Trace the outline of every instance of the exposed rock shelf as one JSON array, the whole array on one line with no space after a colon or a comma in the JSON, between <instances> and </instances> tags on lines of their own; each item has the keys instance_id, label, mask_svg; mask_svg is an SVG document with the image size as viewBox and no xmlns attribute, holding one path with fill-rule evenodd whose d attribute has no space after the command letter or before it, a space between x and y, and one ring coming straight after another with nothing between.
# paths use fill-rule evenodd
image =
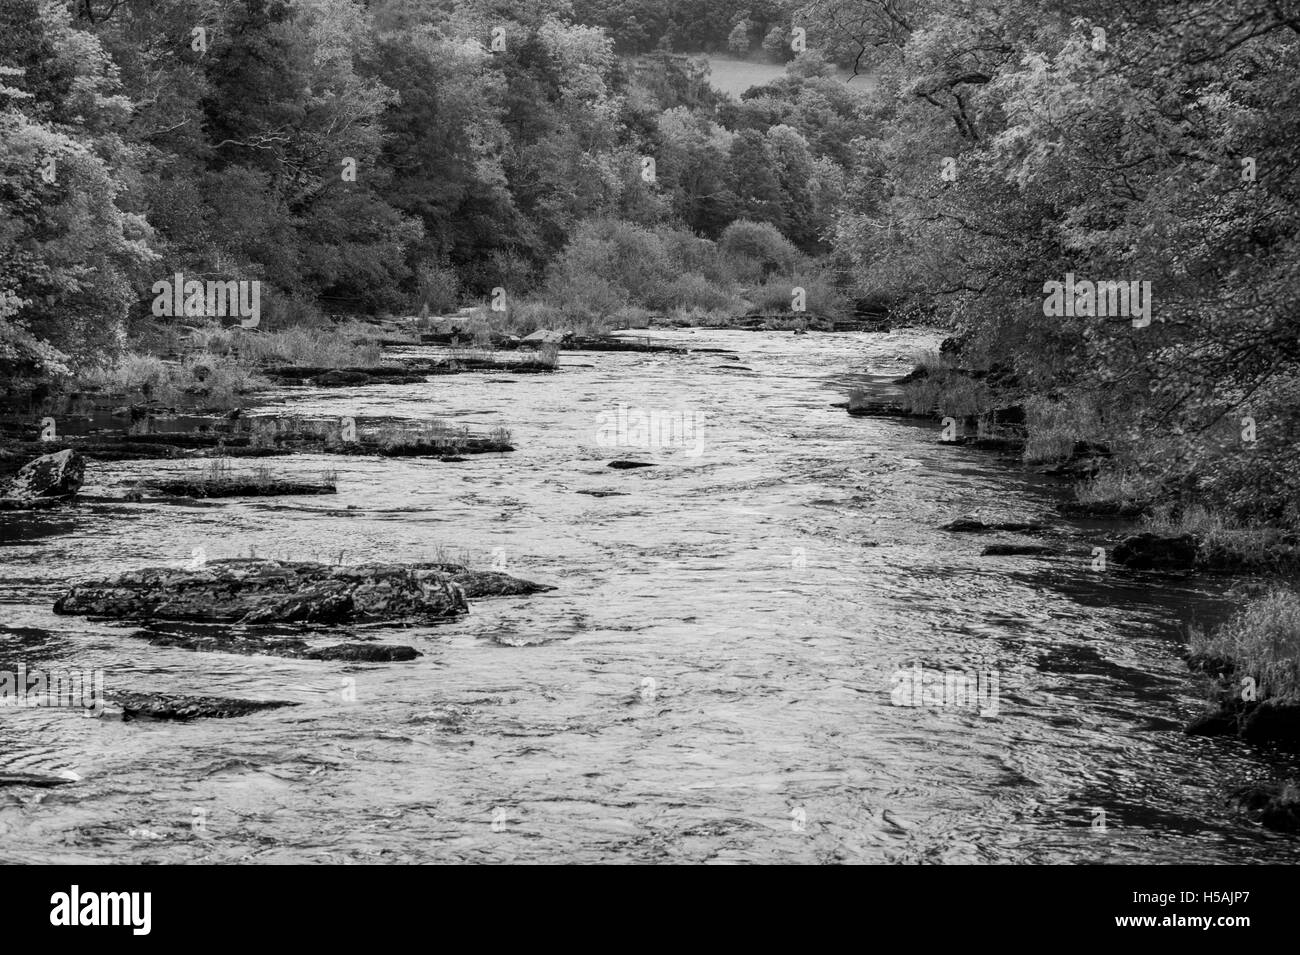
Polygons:
<instances>
[{"instance_id":1,"label":"exposed rock shelf","mask_svg":"<svg viewBox=\"0 0 1300 955\"><path fill-rule=\"evenodd\" d=\"M494 572L480 572L449 564L375 564L332 566L318 563L236 558L211 561L198 569L159 567L128 571L113 578L75 585L54 603L55 613L127 620L169 620L255 624L300 623L330 624L437 621L469 613L467 597L527 594L554 588Z\"/></svg>"}]
</instances>

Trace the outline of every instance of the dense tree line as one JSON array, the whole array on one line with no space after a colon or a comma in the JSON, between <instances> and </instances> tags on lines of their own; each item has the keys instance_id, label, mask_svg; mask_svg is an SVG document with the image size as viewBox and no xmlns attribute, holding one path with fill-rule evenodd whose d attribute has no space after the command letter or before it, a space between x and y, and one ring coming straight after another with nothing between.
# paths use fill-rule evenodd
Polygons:
<instances>
[{"instance_id":1,"label":"dense tree line","mask_svg":"<svg viewBox=\"0 0 1300 955\"><path fill-rule=\"evenodd\" d=\"M321 313L443 308L503 287L518 295L543 290L571 308L714 307L730 282L792 278L815 258L854 293L959 331L963 365L992 371L1038 423L1108 442L1164 494L1196 494L1247 519L1295 521L1300 344L1297 141L1300 130L1300 0L809 0L805 3L527 0L7 0L0 12L0 353L6 376L49 377L114 354L147 315L151 283L170 274L263 281L267 327L316 320ZM790 63L784 77L732 101L712 92L690 49L744 49ZM1083 300L1052 312L1047 289L1073 282L1151 289L1147 321ZM832 77L833 63L872 75L865 94ZM806 33L804 53L783 39Z\"/></svg>"},{"instance_id":2,"label":"dense tree line","mask_svg":"<svg viewBox=\"0 0 1300 955\"><path fill-rule=\"evenodd\" d=\"M1247 521L1297 520L1300 364L1300 5L1293 0L1087 0L973 0L969 3L824 0L825 20L852 21L881 82L869 102L876 134L864 138L839 227L839 245L865 283L919 313L936 315L965 332L967 363L1000 366L1040 411L1128 450L1144 480L1158 482L1160 494L1205 499ZM1077 309L1049 316L1047 285L1070 276L1093 282L1150 283L1152 314L1145 320L1110 314L1080 298Z\"/></svg>"},{"instance_id":3,"label":"dense tree line","mask_svg":"<svg viewBox=\"0 0 1300 955\"><path fill-rule=\"evenodd\" d=\"M614 220L645 228L677 228L714 240L737 218L772 224L806 252L824 252L844 185L847 142L866 131L856 106L819 61L737 107L706 88L698 63L663 52L629 61L604 29L580 22L565 2L506 3L397 0L10 0L0 13L0 141L0 356L12 373L51 374L122 348L133 320L145 315L151 282L178 272L202 279L256 279L264 282L268 328L328 311L402 310L418 302L446 305L500 286L519 293L535 288L581 223Z\"/></svg>"}]
</instances>

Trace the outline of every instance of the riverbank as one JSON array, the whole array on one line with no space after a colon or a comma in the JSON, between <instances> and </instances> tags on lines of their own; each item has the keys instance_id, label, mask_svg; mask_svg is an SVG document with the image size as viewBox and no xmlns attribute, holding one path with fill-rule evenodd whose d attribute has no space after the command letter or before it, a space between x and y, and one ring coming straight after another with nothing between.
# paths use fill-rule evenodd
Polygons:
<instances>
[{"instance_id":1,"label":"riverbank","mask_svg":"<svg viewBox=\"0 0 1300 955\"><path fill-rule=\"evenodd\" d=\"M1194 572L1244 575L1247 584L1234 617L1208 632L1197 626L1188 630L1190 670L1206 675L1207 710L1187 723L1186 733L1205 736L1238 736L1249 744L1300 752L1300 685L1293 668L1300 655L1300 597L1295 588L1300 565L1300 532L1287 526L1245 525L1194 501L1191 481L1142 477L1143 460L1132 452L1120 456L1109 448L1113 436L1102 430L1101 421L1078 407L1068 409L1024 392L1001 368L968 372L942 357L943 350L922 357L911 371L880 388L855 390L845 406L851 416L892 418L937 424L939 442L1000 453L1008 462L1073 482L1057 510L1059 516L1140 524L1112 546L1093 548L1092 568L1100 573L1115 565L1125 570L1161 574ZM1233 794L1234 802L1270 828L1300 831L1300 803L1293 780L1245 787ZM972 533L1011 532L1050 537L1053 521L987 523L968 516L943 525L945 530ZM999 543L984 548L983 556L1052 556L1060 553L1050 545Z\"/></svg>"}]
</instances>

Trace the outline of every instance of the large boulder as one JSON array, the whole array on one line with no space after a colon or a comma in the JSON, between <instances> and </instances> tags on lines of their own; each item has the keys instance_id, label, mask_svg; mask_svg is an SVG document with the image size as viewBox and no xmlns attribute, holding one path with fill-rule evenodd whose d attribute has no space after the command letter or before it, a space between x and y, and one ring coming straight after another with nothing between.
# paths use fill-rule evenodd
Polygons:
<instances>
[{"instance_id":1,"label":"large boulder","mask_svg":"<svg viewBox=\"0 0 1300 955\"><path fill-rule=\"evenodd\" d=\"M13 500L30 500L42 498L67 498L75 495L81 487L84 479L85 459L73 449L66 449L58 452L41 456L29 462L20 470L4 492L4 497Z\"/></svg>"},{"instance_id":2,"label":"large boulder","mask_svg":"<svg viewBox=\"0 0 1300 955\"><path fill-rule=\"evenodd\" d=\"M1199 541L1194 535L1168 536L1151 533L1142 533L1127 537L1113 550L1111 558L1115 563L1135 569L1146 570L1190 570L1196 566L1199 552Z\"/></svg>"},{"instance_id":3,"label":"large boulder","mask_svg":"<svg viewBox=\"0 0 1300 955\"><path fill-rule=\"evenodd\" d=\"M567 334L563 331L544 329L538 329L523 338L521 342L536 344L559 344L563 342Z\"/></svg>"},{"instance_id":4,"label":"large boulder","mask_svg":"<svg viewBox=\"0 0 1300 955\"><path fill-rule=\"evenodd\" d=\"M435 564L388 564L338 565L258 559L213 560L198 568L150 568L126 572L111 579L75 585L55 602L55 613L132 620L177 620L255 624L303 623L334 624L369 622L426 621L467 614L466 592L488 594L529 593L552 588L490 572L477 572Z\"/></svg>"}]
</instances>

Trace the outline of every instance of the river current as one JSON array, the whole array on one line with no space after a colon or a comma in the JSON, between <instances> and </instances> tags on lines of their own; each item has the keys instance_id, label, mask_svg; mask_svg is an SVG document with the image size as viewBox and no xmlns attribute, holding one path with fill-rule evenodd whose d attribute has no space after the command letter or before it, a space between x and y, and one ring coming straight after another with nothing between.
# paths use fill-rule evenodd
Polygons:
<instances>
[{"instance_id":1,"label":"river current","mask_svg":"<svg viewBox=\"0 0 1300 955\"><path fill-rule=\"evenodd\" d=\"M380 863L537 861L978 863L1297 862L1300 843L1246 822L1223 805L1232 787L1296 768L1238 742L1187 737L1180 727L1204 707L1204 693L1178 654L1188 628L1221 618L1229 579L1094 570L1093 547L1109 547L1128 527L1052 517L1067 488L983 451L940 444L938 423L850 417L833 403L906 371L930 332L827 335L697 330L652 333L663 342L734 349L725 354L565 353L555 375L462 374L413 385L275 393L248 413L428 419L510 431L517 450L454 462L303 455L233 463L309 480L337 470L338 495L168 504L97 504L0 521L0 646L22 640L29 666L102 668L109 688L292 701L300 705L237 718L175 723L93 719L55 708L0 710L0 770L75 773L78 782L52 789L0 788L0 858L7 862L299 862ZM199 546L209 558L256 555L347 562L460 558L557 587L537 596L474 601L469 616L437 627L373 628L360 635L418 648L414 663L360 664L195 652L148 645L138 626L54 616L51 603L73 581L139 567L186 563ZM119 495L144 475L196 470L196 461L92 463L85 493ZM946 533L939 525L968 513L988 521L1048 518L1052 530L1038 537ZM1056 549L1048 556L980 557L986 544L1040 542ZM673 427L667 447L641 447L638 414ZM306 630L311 642L342 643L350 634ZM655 467L615 471L610 460L653 460Z\"/></svg>"}]
</instances>

